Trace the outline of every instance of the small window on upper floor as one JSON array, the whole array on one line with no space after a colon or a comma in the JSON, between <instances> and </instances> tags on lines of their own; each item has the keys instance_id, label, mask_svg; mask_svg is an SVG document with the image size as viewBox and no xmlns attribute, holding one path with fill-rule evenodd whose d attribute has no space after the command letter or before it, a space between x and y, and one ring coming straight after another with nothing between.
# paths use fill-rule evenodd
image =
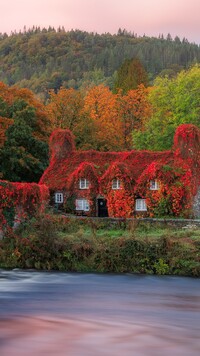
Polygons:
<instances>
[{"instance_id":1,"label":"small window on upper floor","mask_svg":"<svg viewBox=\"0 0 200 356\"><path fill-rule=\"evenodd\" d=\"M82 189L89 189L89 181L87 179L83 178L82 177L79 181L79 188Z\"/></svg>"},{"instance_id":2,"label":"small window on upper floor","mask_svg":"<svg viewBox=\"0 0 200 356\"><path fill-rule=\"evenodd\" d=\"M56 193L55 194L55 203L60 204L64 203L63 202L63 193L58 192Z\"/></svg>"},{"instance_id":3,"label":"small window on upper floor","mask_svg":"<svg viewBox=\"0 0 200 356\"><path fill-rule=\"evenodd\" d=\"M150 190L159 190L160 186L159 181L155 180L151 180L150 183Z\"/></svg>"},{"instance_id":4,"label":"small window on upper floor","mask_svg":"<svg viewBox=\"0 0 200 356\"><path fill-rule=\"evenodd\" d=\"M112 184L112 189L116 189L116 190L121 188L121 183L119 179L113 179Z\"/></svg>"},{"instance_id":5,"label":"small window on upper floor","mask_svg":"<svg viewBox=\"0 0 200 356\"><path fill-rule=\"evenodd\" d=\"M135 206L135 210L138 211L147 211L147 209L146 200L144 199L136 199Z\"/></svg>"}]
</instances>

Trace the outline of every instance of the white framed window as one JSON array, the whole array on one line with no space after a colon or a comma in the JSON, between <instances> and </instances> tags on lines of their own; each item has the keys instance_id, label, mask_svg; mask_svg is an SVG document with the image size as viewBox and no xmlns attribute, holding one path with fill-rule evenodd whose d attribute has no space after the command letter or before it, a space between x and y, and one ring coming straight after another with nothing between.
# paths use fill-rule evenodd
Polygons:
<instances>
[{"instance_id":1,"label":"white framed window","mask_svg":"<svg viewBox=\"0 0 200 356\"><path fill-rule=\"evenodd\" d=\"M82 189L89 189L89 181L88 180L84 178L80 178L79 183L79 188Z\"/></svg>"},{"instance_id":2,"label":"white framed window","mask_svg":"<svg viewBox=\"0 0 200 356\"><path fill-rule=\"evenodd\" d=\"M76 199L75 203L76 207L77 212L78 210L89 211L89 201L85 199Z\"/></svg>"},{"instance_id":3,"label":"white framed window","mask_svg":"<svg viewBox=\"0 0 200 356\"><path fill-rule=\"evenodd\" d=\"M114 180L113 178L112 185L112 189L120 189L121 188L121 184L120 180L115 178Z\"/></svg>"},{"instance_id":4,"label":"white framed window","mask_svg":"<svg viewBox=\"0 0 200 356\"><path fill-rule=\"evenodd\" d=\"M63 193L59 193L61 192L57 193L59 192L55 193L55 203L60 204L64 203L63 202Z\"/></svg>"},{"instance_id":5,"label":"white framed window","mask_svg":"<svg viewBox=\"0 0 200 356\"><path fill-rule=\"evenodd\" d=\"M146 200L144 199L136 199L135 206L135 210L138 211L147 211L147 209Z\"/></svg>"},{"instance_id":6,"label":"white framed window","mask_svg":"<svg viewBox=\"0 0 200 356\"><path fill-rule=\"evenodd\" d=\"M160 186L159 181L155 180L151 180L150 183L150 190L159 190Z\"/></svg>"}]
</instances>

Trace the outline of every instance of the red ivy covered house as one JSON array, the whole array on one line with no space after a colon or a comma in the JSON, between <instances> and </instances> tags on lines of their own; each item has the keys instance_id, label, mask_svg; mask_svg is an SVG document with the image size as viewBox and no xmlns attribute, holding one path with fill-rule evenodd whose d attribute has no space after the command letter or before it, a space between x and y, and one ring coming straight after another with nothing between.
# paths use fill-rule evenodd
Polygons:
<instances>
[{"instance_id":1,"label":"red ivy covered house","mask_svg":"<svg viewBox=\"0 0 200 356\"><path fill-rule=\"evenodd\" d=\"M174 138L174 144L171 150L162 152L141 151L117 152L79 151L75 149L74 139L70 131L58 129L50 137L50 151L51 155L50 164L41 178L40 184L46 184L50 190L53 204L67 212L72 212L89 216L132 217L138 214L145 216L169 216L200 217L200 130L192 124L183 124L177 128Z\"/></svg>"}]
</instances>

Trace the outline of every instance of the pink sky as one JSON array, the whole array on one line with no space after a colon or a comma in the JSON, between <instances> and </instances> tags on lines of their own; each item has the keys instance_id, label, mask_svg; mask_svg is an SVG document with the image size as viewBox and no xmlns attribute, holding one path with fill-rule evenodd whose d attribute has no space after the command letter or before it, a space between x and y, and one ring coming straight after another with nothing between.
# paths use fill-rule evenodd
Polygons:
<instances>
[{"instance_id":1,"label":"pink sky","mask_svg":"<svg viewBox=\"0 0 200 356\"><path fill-rule=\"evenodd\" d=\"M133 31L139 35L157 36L162 33L166 36L170 32L173 38L177 34L181 39L185 37L190 41L200 44L200 0L0 0L0 33L23 30L24 26L28 27L36 26L47 27L50 25L55 27L64 26L66 30L77 29L102 33L108 32L112 33L116 33L119 27L127 29L129 31Z\"/></svg>"}]
</instances>

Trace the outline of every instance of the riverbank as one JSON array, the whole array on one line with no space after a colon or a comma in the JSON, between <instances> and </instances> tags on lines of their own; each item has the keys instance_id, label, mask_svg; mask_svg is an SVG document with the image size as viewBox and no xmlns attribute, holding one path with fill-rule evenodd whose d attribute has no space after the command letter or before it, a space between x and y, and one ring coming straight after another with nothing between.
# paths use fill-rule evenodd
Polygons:
<instances>
[{"instance_id":1,"label":"riverbank","mask_svg":"<svg viewBox=\"0 0 200 356\"><path fill-rule=\"evenodd\" d=\"M200 226L188 224L182 227L157 223L145 222L134 220L128 222L124 220L111 224L104 220L76 219L63 216L46 214L23 224L14 233L10 231L0 242L0 268L32 268L40 270L51 270L85 272L138 273L165 275L179 275L200 277Z\"/></svg>"}]
</instances>

